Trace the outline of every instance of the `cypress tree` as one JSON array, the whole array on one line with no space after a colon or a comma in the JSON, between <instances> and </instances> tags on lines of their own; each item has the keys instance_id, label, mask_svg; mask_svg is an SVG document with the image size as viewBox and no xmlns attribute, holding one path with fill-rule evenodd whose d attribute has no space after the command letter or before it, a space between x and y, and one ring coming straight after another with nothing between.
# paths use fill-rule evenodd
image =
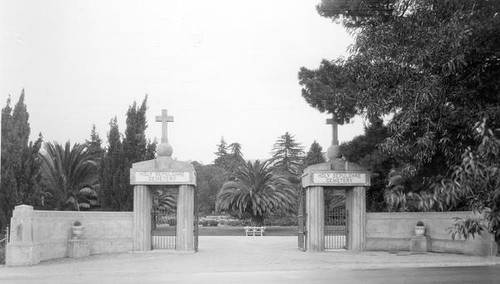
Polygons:
<instances>
[{"instance_id":1,"label":"cypress tree","mask_svg":"<svg viewBox=\"0 0 500 284\"><path fill-rule=\"evenodd\" d=\"M41 133L36 141L32 142L29 141L30 130L29 119L29 114L24 100L26 96L23 89L17 103L13 110L10 105L11 101L9 97L6 105L2 110L2 115L1 174L0 197L0 228L6 226L9 222L14 206L22 204L28 204L36 207L40 205L40 200L41 192L39 183L41 179L39 153L42 143L42 138Z\"/></svg>"}]
</instances>

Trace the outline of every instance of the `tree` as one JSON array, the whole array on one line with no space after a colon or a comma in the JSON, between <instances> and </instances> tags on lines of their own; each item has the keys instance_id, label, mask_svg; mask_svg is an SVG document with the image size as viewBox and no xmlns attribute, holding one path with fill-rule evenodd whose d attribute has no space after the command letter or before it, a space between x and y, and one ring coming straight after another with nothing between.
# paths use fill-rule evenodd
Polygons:
<instances>
[{"instance_id":1,"label":"tree","mask_svg":"<svg viewBox=\"0 0 500 284\"><path fill-rule=\"evenodd\" d=\"M40 205L41 198L39 182L41 178L40 171L40 162L38 155L42 142L42 138L41 133L36 141L32 142L29 141L30 130L29 119L29 114L24 100L26 96L23 89L20 96L13 110L10 105L11 99L8 98L6 106L2 109L1 126L1 174L0 197L0 229L5 227L10 221L12 211L16 205L25 204L32 205L36 207Z\"/></svg>"},{"instance_id":2,"label":"tree","mask_svg":"<svg viewBox=\"0 0 500 284\"><path fill-rule=\"evenodd\" d=\"M462 235L466 239L470 236L474 237L476 233L481 233L484 229L493 234L497 243L500 244L500 129L496 128L496 133L489 127L488 122L485 118L483 121L475 125L476 132L475 137L480 144L474 148L467 148L463 153L461 163L455 168L451 179L443 181L444 186L436 189L432 194L419 196L423 205L428 209L435 208L441 209L451 203L457 203L465 201L468 205L469 209L481 214L481 218L458 219L451 230L453 238L456 234Z\"/></svg>"},{"instance_id":3,"label":"tree","mask_svg":"<svg viewBox=\"0 0 500 284\"><path fill-rule=\"evenodd\" d=\"M321 146L315 140L311 145L309 150L306 155L305 159L303 160L304 164L304 168L308 166L323 163L325 162L325 158L323 153L322 150L323 150Z\"/></svg>"},{"instance_id":4,"label":"tree","mask_svg":"<svg viewBox=\"0 0 500 284\"><path fill-rule=\"evenodd\" d=\"M500 43L500 19L497 15L500 9L500 1L436 0L408 1L386 0L331 1L325 0L317 7L320 15L340 22L357 36L349 57L323 62L317 70L300 69L299 76L303 96L310 105L321 111L326 111L336 114L339 122L345 121L357 114L365 114L368 118L384 117L389 118L389 135L381 144L380 148L396 162L395 167L408 182L413 192L423 191L428 193L461 162L461 154L468 147L477 147L473 125L487 116L493 129L500 127L500 59L497 54Z\"/></svg>"},{"instance_id":5,"label":"tree","mask_svg":"<svg viewBox=\"0 0 500 284\"><path fill-rule=\"evenodd\" d=\"M280 136L273 146L272 153L272 167L277 173L281 174L290 180L291 182L296 184L300 182L300 176L302 172L302 162L304 153L303 148L300 143L296 142L294 136L287 132L284 135Z\"/></svg>"},{"instance_id":6,"label":"tree","mask_svg":"<svg viewBox=\"0 0 500 284\"><path fill-rule=\"evenodd\" d=\"M127 112L125 135L123 141L123 149L129 163L133 163L141 161L153 159L156 147L155 142L147 141L145 131L147 128L146 114L147 108L147 94L139 107L135 101L130 107Z\"/></svg>"},{"instance_id":7,"label":"tree","mask_svg":"<svg viewBox=\"0 0 500 284\"><path fill-rule=\"evenodd\" d=\"M86 140L85 143L89 153L96 161L100 161L104 152L104 150L102 147L102 140L96 130L96 128L95 124L93 124L90 135L90 140Z\"/></svg>"},{"instance_id":8,"label":"tree","mask_svg":"<svg viewBox=\"0 0 500 284\"><path fill-rule=\"evenodd\" d=\"M101 172L103 199L106 208L115 210L124 211L132 210L133 206L133 188L129 185L130 177L130 169L133 163L153 159L156 151L156 139L152 142L146 138L145 131L147 128L146 114L147 106L147 94L139 107L135 101L130 107L127 112L125 136L122 141L118 127L116 117L110 121L110 130L108 134L108 148L103 163Z\"/></svg>"},{"instance_id":9,"label":"tree","mask_svg":"<svg viewBox=\"0 0 500 284\"><path fill-rule=\"evenodd\" d=\"M376 212L385 211L387 208L384 198L386 190L386 182L389 177L389 173L393 164L393 160L385 153L380 150L379 145L388 137L388 130L381 119L374 118L364 129L364 134L356 137L351 141L340 145L340 151L347 160L358 164L366 168L371 171L371 185L366 197L367 205L367 210L371 212Z\"/></svg>"},{"instance_id":10,"label":"tree","mask_svg":"<svg viewBox=\"0 0 500 284\"><path fill-rule=\"evenodd\" d=\"M196 172L197 186L198 197L199 211L204 214L210 214L216 210L216 200L217 194L226 179L226 175L225 171L221 168L217 166L213 165L203 165L197 162L192 162Z\"/></svg>"},{"instance_id":11,"label":"tree","mask_svg":"<svg viewBox=\"0 0 500 284\"><path fill-rule=\"evenodd\" d=\"M228 152L228 147L226 142L222 136L219 144L217 144L217 150L214 154L216 155L216 159L214 160L214 164L219 167L224 168L225 163L227 158Z\"/></svg>"},{"instance_id":12,"label":"tree","mask_svg":"<svg viewBox=\"0 0 500 284\"><path fill-rule=\"evenodd\" d=\"M98 178L97 165L85 144L80 144L76 143L72 146L68 140L64 146L56 142L50 143L45 143L45 154L40 155L42 162L42 169L44 190L50 193L55 203L55 208L59 210L70 209L80 210L80 208L90 208L88 195L95 196L89 189L92 189Z\"/></svg>"},{"instance_id":13,"label":"tree","mask_svg":"<svg viewBox=\"0 0 500 284\"><path fill-rule=\"evenodd\" d=\"M253 222L258 225L262 225L267 214L274 213L288 213L292 212L295 204L295 193L288 181L274 174L268 161L262 163L258 160L253 163L249 162L245 164L236 171L236 180L224 183L217 196L217 209L234 213L237 213L241 216L246 213L250 215Z\"/></svg>"},{"instance_id":14,"label":"tree","mask_svg":"<svg viewBox=\"0 0 500 284\"><path fill-rule=\"evenodd\" d=\"M102 194L101 199L103 207L107 209L111 209L121 211L127 209L125 205L132 203L132 196L129 191L129 181L126 174L128 170L122 142L116 117L109 122L110 129L107 136L108 140L108 146L101 163L100 177L101 179L101 190Z\"/></svg>"}]
</instances>

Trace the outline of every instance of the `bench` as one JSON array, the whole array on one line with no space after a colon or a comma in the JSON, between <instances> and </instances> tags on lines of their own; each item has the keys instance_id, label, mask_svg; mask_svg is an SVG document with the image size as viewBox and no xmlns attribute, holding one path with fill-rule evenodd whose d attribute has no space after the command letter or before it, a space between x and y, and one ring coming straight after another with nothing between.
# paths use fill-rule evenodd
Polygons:
<instances>
[{"instance_id":1,"label":"bench","mask_svg":"<svg viewBox=\"0 0 500 284\"><path fill-rule=\"evenodd\" d=\"M244 227L244 228L246 236L249 236L249 234L253 234L251 235L256 236L256 234L260 234L260 236L264 236L263 235L265 231L266 227L259 227L251 226L248 226Z\"/></svg>"}]
</instances>

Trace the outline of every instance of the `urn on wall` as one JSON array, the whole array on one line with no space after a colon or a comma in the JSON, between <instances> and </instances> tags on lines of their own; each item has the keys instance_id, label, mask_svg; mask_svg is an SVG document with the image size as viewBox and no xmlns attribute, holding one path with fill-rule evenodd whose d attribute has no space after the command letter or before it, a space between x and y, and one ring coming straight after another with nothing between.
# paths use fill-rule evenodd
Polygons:
<instances>
[{"instance_id":1,"label":"urn on wall","mask_svg":"<svg viewBox=\"0 0 500 284\"><path fill-rule=\"evenodd\" d=\"M423 222L422 221L418 221L415 227L415 235L418 236L423 236L425 233L425 226Z\"/></svg>"},{"instance_id":2,"label":"urn on wall","mask_svg":"<svg viewBox=\"0 0 500 284\"><path fill-rule=\"evenodd\" d=\"M72 226L72 232L74 241L75 240L81 239L81 237L83 233L84 226L82 225L80 221L75 221Z\"/></svg>"}]
</instances>

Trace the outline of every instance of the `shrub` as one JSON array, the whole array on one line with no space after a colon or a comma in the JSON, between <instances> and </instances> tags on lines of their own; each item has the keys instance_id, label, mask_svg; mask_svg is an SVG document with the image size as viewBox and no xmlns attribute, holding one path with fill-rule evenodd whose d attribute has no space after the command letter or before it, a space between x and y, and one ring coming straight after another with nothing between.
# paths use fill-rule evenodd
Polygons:
<instances>
[{"instance_id":1,"label":"shrub","mask_svg":"<svg viewBox=\"0 0 500 284\"><path fill-rule=\"evenodd\" d=\"M173 218L172 219L168 219L167 222L168 225L171 226L176 226L177 222L177 220Z\"/></svg>"}]
</instances>

